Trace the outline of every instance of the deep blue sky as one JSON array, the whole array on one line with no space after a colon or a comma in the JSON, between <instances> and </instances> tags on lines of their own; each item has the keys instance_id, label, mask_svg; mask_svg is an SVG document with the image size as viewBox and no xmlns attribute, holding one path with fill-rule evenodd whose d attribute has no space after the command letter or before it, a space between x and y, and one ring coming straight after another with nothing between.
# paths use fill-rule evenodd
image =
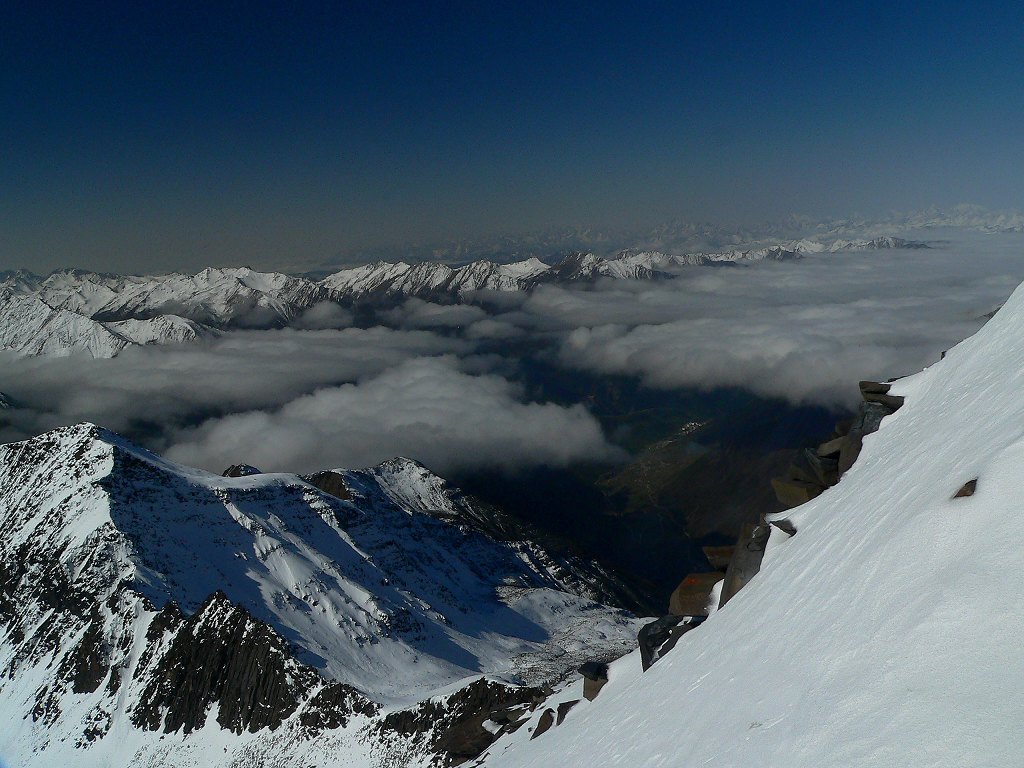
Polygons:
<instances>
[{"instance_id":1,"label":"deep blue sky","mask_svg":"<svg viewBox=\"0 0 1024 768\"><path fill-rule=\"evenodd\" d=\"M586 3L187 3L143 2L128 4L0 3L0 269L21 266L42 270L64 265L139 270L235 263L284 264L330 260L356 247L569 225L642 228L670 219L748 222L794 214L831 215L974 202L993 207L1020 207L1024 182L1024 13L1012 3Z\"/></svg>"}]
</instances>

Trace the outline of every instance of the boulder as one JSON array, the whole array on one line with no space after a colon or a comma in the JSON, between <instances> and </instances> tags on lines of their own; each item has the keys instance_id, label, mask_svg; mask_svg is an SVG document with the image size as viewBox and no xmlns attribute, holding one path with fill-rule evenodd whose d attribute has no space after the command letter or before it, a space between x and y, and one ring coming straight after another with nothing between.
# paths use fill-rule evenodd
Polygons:
<instances>
[{"instance_id":1,"label":"boulder","mask_svg":"<svg viewBox=\"0 0 1024 768\"><path fill-rule=\"evenodd\" d=\"M559 704L557 710L557 716L555 725L557 726L561 725L565 717L572 708L579 703L579 699L566 701Z\"/></svg>"},{"instance_id":2,"label":"boulder","mask_svg":"<svg viewBox=\"0 0 1024 768\"><path fill-rule=\"evenodd\" d=\"M587 662L578 669L583 678L583 697L589 701L593 701L597 696L603 687L608 681L608 665L600 662Z\"/></svg>"},{"instance_id":3,"label":"boulder","mask_svg":"<svg viewBox=\"0 0 1024 768\"><path fill-rule=\"evenodd\" d=\"M723 607L759 570L770 531L766 523L743 525L734 556L728 568L722 590L719 608Z\"/></svg>"},{"instance_id":4,"label":"boulder","mask_svg":"<svg viewBox=\"0 0 1024 768\"><path fill-rule=\"evenodd\" d=\"M688 575L683 579L672 593L669 603L669 614L680 616L707 616L709 611L709 604L712 591L715 585L725 578L721 572L715 571L706 573L693 573Z\"/></svg>"},{"instance_id":5,"label":"boulder","mask_svg":"<svg viewBox=\"0 0 1024 768\"><path fill-rule=\"evenodd\" d=\"M816 451L818 457L825 458L833 458L837 460L843 446L848 441L846 435L834 438L819 445Z\"/></svg>"},{"instance_id":6,"label":"boulder","mask_svg":"<svg viewBox=\"0 0 1024 768\"><path fill-rule=\"evenodd\" d=\"M826 487L830 487L838 483L838 457L834 458L819 455L817 451L805 448L800 457L802 465L810 469L814 481L819 483Z\"/></svg>"},{"instance_id":7,"label":"boulder","mask_svg":"<svg viewBox=\"0 0 1024 768\"><path fill-rule=\"evenodd\" d=\"M735 549L735 545L729 545L727 546L703 546L702 550L710 565L713 569L723 572L727 569Z\"/></svg>"},{"instance_id":8,"label":"boulder","mask_svg":"<svg viewBox=\"0 0 1024 768\"><path fill-rule=\"evenodd\" d=\"M798 479L780 478L772 478L771 482L777 499L788 508L796 507L807 502L821 494L826 489L823 485Z\"/></svg>"},{"instance_id":9,"label":"boulder","mask_svg":"<svg viewBox=\"0 0 1024 768\"><path fill-rule=\"evenodd\" d=\"M247 464L236 464L231 466L222 473L223 477L235 478L261 474L261 471L255 467Z\"/></svg>"},{"instance_id":10,"label":"boulder","mask_svg":"<svg viewBox=\"0 0 1024 768\"><path fill-rule=\"evenodd\" d=\"M555 722L555 714L553 710L549 708L544 710L532 735L531 736L531 740L536 738L550 729Z\"/></svg>"},{"instance_id":11,"label":"boulder","mask_svg":"<svg viewBox=\"0 0 1024 768\"><path fill-rule=\"evenodd\" d=\"M663 646L671 639L671 630L682 621L683 617L670 614L662 617L643 626L638 633L638 643L641 655L642 669L645 671L659 659L663 652Z\"/></svg>"}]
</instances>

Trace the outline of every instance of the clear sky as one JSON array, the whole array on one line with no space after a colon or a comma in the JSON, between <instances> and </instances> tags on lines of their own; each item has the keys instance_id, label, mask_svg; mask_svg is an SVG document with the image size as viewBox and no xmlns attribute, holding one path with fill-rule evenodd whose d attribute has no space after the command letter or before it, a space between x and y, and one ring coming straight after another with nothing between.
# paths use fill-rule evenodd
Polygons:
<instances>
[{"instance_id":1,"label":"clear sky","mask_svg":"<svg viewBox=\"0 0 1024 768\"><path fill-rule=\"evenodd\" d=\"M265 265L334 260L353 248L568 225L640 229L670 219L750 222L798 213L821 216L972 202L996 208L1021 207L1024 174L1024 13L1019 4L937 2L802 3L532 3L164 2L0 3L0 268L73 266L136 271L238 263Z\"/></svg>"}]
</instances>

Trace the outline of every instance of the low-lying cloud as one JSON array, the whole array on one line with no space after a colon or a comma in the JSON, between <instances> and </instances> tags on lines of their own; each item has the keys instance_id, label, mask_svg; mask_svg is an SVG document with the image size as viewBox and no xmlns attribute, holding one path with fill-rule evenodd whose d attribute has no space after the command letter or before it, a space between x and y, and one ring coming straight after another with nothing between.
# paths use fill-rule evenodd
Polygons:
<instances>
[{"instance_id":1,"label":"low-lying cloud","mask_svg":"<svg viewBox=\"0 0 1024 768\"><path fill-rule=\"evenodd\" d=\"M217 467L228 457L268 470L299 471L313 467L358 467L374 464L397 455L413 457L442 472L485 466L514 470L529 465L563 466L582 460L608 461L622 456L604 440L599 423L582 407L520 402L515 386L497 375L469 375L459 370L458 359L446 357L415 359L358 383L320 390L287 403L277 411L240 413L212 420L181 435L167 453L170 458L198 466Z\"/></svg>"},{"instance_id":2,"label":"low-lying cloud","mask_svg":"<svg viewBox=\"0 0 1024 768\"><path fill-rule=\"evenodd\" d=\"M507 367L502 356L475 354L471 342L430 332L376 328L323 331L274 330L233 332L203 344L132 348L116 358L4 358L2 390L11 394L21 407L6 411L0 425L0 442L21 439L62 424L91 421L144 441L146 445L184 463L218 472L232 463L248 462L268 470L309 471L338 466L363 467L397 455L410 456L438 470L495 467L511 470L536 465L562 466L577 461L609 461L623 456L607 442L597 421L584 407L524 402L519 388L496 372Z\"/></svg>"},{"instance_id":3,"label":"low-lying cloud","mask_svg":"<svg viewBox=\"0 0 1024 768\"><path fill-rule=\"evenodd\" d=\"M129 348L113 359L71 358L16 358L6 353L0 360L0 390L10 393L23 407L4 415L13 424L0 432L0 439L16 439L62 424L88 420L125 433L138 432L142 423L162 431L233 412L275 408L317 388L366 379L408 360L425 356L470 352L467 342L422 331L400 331L380 327L371 329L235 331L204 343Z\"/></svg>"},{"instance_id":4,"label":"low-lying cloud","mask_svg":"<svg viewBox=\"0 0 1024 768\"><path fill-rule=\"evenodd\" d=\"M999 235L935 249L852 252L814 256L797 263L767 263L744 269L683 269L675 279L657 283L608 281L587 292L547 286L535 292L520 310L501 316L500 321L558 336L557 355L561 365L595 373L639 376L648 386L666 389L685 388L743 387L762 395L783 397L797 403L848 404L856 398L856 381L863 378L885 378L915 372L937 360L943 350L976 331L984 323L984 315L1003 302L1024 276L1024 237Z\"/></svg>"},{"instance_id":5,"label":"low-lying cloud","mask_svg":"<svg viewBox=\"0 0 1024 768\"><path fill-rule=\"evenodd\" d=\"M891 250L824 254L793 263L767 263L745 268L682 268L674 279L662 281L608 281L569 288L547 285L528 295L479 292L470 305L441 305L412 298L380 316L391 327L353 328L353 314L330 303L311 308L292 329L236 331L192 345L131 348L112 360L0 357L0 388L22 406L0 414L0 441L18 440L61 424L87 420L112 428L186 463L216 470L243 461L271 470L311 471L332 466L362 466L404 454L440 471L613 460L621 457L584 406L529 401L524 392L545 390L514 383L526 377L522 358L531 356L589 375L625 375L660 389L738 387L800 403L853 404L860 378L885 378L913 372L937 360L942 351L974 332L1024 277L1024 236L951 233L951 243L927 250Z\"/></svg>"}]
</instances>

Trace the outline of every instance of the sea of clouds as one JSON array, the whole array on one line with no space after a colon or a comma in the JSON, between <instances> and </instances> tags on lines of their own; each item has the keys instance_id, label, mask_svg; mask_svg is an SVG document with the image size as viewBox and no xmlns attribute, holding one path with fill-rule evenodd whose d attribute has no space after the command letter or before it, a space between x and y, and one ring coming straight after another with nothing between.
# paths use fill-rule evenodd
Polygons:
<instances>
[{"instance_id":1,"label":"sea of clouds","mask_svg":"<svg viewBox=\"0 0 1024 768\"><path fill-rule=\"evenodd\" d=\"M618 461L624 457L584 405L531 401L515 374L515 360L526 354L579 374L634 376L647 386L667 390L736 387L799 404L854 405L858 378L887 378L913 372L937 361L942 351L976 331L1024 278L1024 234L956 231L911 233L934 244L927 250L853 251L809 256L801 261L732 268L682 267L672 279L656 281L605 281L585 286L542 286L530 294L480 294L455 307L411 298L380 316L380 326L355 329L350 312L328 305L312 309L292 329L235 331L192 345L130 348L114 359L0 357L0 388L20 405L0 415L0 441L20 439L61 424L90 420L140 440L175 460L216 471L244 461L267 471L311 471L328 467L367 466L399 454L416 458L439 472L496 467L512 471L533 465L565 466L584 461Z\"/></svg>"}]
</instances>

